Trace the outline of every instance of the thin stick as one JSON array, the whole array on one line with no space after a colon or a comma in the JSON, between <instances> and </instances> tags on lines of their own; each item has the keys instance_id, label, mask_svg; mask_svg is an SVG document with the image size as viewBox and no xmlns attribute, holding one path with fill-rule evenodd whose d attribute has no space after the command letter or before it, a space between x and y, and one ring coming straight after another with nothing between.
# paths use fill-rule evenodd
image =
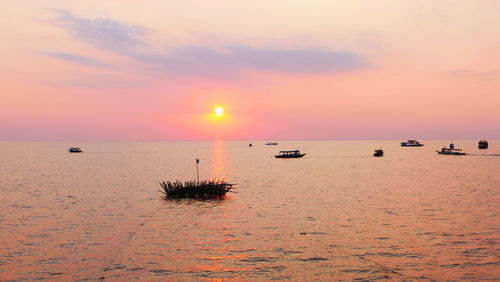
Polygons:
<instances>
[{"instance_id":1,"label":"thin stick","mask_svg":"<svg viewBox=\"0 0 500 282\"><path fill-rule=\"evenodd\" d=\"M199 159L196 159L196 163L197 175L197 180L199 184L199 171L198 167Z\"/></svg>"}]
</instances>

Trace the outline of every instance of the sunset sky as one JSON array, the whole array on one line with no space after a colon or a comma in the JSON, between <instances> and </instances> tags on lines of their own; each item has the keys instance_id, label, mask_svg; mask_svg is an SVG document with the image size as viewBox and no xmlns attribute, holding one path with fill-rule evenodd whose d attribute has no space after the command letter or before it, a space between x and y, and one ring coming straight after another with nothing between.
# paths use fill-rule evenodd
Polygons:
<instances>
[{"instance_id":1,"label":"sunset sky","mask_svg":"<svg viewBox=\"0 0 500 282\"><path fill-rule=\"evenodd\" d=\"M0 11L0 140L137 140L286 139L500 139L500 1L354 1L235 0L219 1L102 0L68 1L17 0L4 2ZM214 115L216 106L224 107L224 115Z\"/></svg>"}]
</instances>

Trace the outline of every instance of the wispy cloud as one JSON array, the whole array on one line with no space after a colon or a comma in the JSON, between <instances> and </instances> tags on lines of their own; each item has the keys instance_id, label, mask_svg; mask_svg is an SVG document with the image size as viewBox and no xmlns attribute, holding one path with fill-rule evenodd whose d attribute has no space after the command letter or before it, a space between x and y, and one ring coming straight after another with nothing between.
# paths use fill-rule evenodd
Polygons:
<instances>
[{"instance_id":1,"label":"wispy cloud","mask_svg":"<svg viewBox=\"0 0 500 282\"><path fill-rule=\"evenodd\" d=\"M258 48L240 45L215 47L211 47L199 45L183 46L164 52L154 52L152 47L141 38L148 31L145 27L130 25L107 19L86 19L72 15L69 11L61 10L55 10L58 15L57 24L65 29L77 39L100 49L114 52L134 59L145 67L177 75L192 75L212 77L234 77L246 70L256 70L273 72L298 74L337 73L360 69L368 66L363 56L351 51L334 51L323 49L309 48L294 49L266 48ZM66 54L52 54L53 57L85 63L90 63L82 58ZM149 46L151 50L146 53L137 51L136 46Z\"/></svg>"},{"instance_id":2,"label":"wispy cloud","mask_svg":"<svg viewBox=\"0 0 500 282\"><path fill-rule=\"evenodd\" d=\"M74 54L67 53L51 52L42 52L44 55L62 60L74 62L83 64L89 66L93 66L100 67L105 66L107 65L98 62L93 59L76 55Z\"/></svg>"},{"instance_id":3,"label":"wispy cloud","mask_svg":"<svg viewBox=\"0 0 500 282\"><path fill-rule=\"evenodd\" d=\"M166 54L162 55L155 55L135 54L133 55L137 60L157 66L166 71L178 73L214 76L226 75L245 70L260 70L273 72L290 73L334 73L358 69L366 66L362 56L351 52L343 51L332 51L317 49L292 49L256 48L245 46L233 46L216 48L200 46L188 46L177 48Z\"/></svg>"},{"instance_id":4,"label":"wispy cloud","mask_svg":"<svg viewBox=\"0 0 500 282\"><path fill-rule=\"evenodd\" d=\"M58 15L58 19L56 20L56 24L69 31L76 38L87 43L95 46L99 48L117 52L123 52L134 46L143 45L148 45L139 38L147 32L146 28L141 26L124 24L113 20L104 18L90 19L82 18L74 15L68 11L64 10L56 9L54 10Z\"/></svg>"},{"instance_id":5,"label":"wispy cloud","mask_svg":"<svg viewBox=\"0 0 500 282\"><path fill-rule=\"evenodd\" d=\"M459 69L457 70L453 70L446 73L446 75L450 76L467 77L477 77L487 79L491 79L500 72L496 71L475 71L469 70Z\"/></svg>"}]
</instances>

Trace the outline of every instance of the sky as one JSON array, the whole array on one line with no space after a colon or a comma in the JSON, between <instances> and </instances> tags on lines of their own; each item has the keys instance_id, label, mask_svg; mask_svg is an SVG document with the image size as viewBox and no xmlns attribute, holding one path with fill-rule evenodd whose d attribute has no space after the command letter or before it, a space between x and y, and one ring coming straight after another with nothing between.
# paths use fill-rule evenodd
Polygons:
<instances>
[{"instance_id":1,"label":"sky","mask_svg":"<svg viewBox=\"0 0 500 282\"><path fill-rule=\"evenodd\" d=\"M387 0L371 1L221 0L207 1L113 0L59 1L17 0L3 2L0 17L0 141L43 141L76 140L88 141L181 140L384 139L500 139L500 1L423 1ZM222 116L213 115L217 105L225 108Z\"/></svg>"}]
</instances>

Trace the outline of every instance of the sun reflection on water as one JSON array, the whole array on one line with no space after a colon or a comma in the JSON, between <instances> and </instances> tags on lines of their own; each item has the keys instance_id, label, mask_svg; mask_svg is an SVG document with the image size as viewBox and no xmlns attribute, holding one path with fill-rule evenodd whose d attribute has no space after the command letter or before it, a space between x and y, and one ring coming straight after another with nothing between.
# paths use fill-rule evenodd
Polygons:
<instances>
[{"instance_id":1,"label":"sun reflection on water","mask_svg":"<svg viewBox=\"0 0 500 282\"><path fill-rule=\"evenodd\" d=\"M227 178L227 159L226 144L224 140L215 140L212 145L211 164L210 162L211 173L213 178Z\"/></svg>"}]
</instances>

